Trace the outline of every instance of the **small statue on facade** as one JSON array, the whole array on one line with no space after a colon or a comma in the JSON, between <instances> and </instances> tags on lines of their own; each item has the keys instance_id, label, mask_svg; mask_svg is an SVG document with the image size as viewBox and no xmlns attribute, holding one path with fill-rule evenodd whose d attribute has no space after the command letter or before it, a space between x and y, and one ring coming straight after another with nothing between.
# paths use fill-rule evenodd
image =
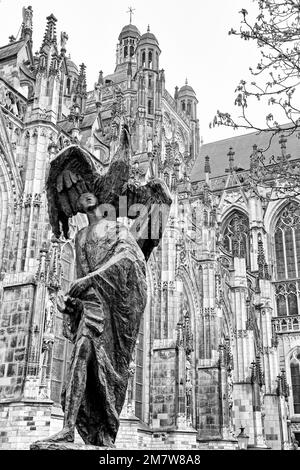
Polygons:
<instances>
[{"instance_id":1,"label":"small statue on facade","mask_svg":"<svg viewBox=\"0 0 300 470\"><path fill-rule=\"evenodd\" d=\"M65 32L61 32L60 40L61 48L62 51L66 51L66 45L69 38L67 33Z\"/></svg>"}]
</instances>

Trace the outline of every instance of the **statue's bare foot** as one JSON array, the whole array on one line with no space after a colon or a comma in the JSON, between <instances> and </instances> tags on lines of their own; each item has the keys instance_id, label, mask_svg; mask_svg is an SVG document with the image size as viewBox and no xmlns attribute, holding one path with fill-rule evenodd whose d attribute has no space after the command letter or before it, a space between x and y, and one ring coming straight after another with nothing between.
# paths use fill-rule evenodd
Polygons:
<instances>
[{"instance_id":1,"label":"statue's bare foot","mask_svg":"<svg viewBox=\"0 0 300 470\"><path fill-rule=\"evenodd\" d=\"M74 442L74 429L68 428L69 427L64 427L61 431L54 435L49 437L50 438L45 439L45 441L50 442Z\"/></svg>"},{"instance_id":2,"label":"statue's bare foot","mask_svg":"<svg viewBox=\"0 0 300 470\"><path fill-rule=\"evenodd\" d=\"M113 440L109 435L104 435L102 441L102 445L105 447L114 448L116 447Z\"/></svg>"}]
</instances>

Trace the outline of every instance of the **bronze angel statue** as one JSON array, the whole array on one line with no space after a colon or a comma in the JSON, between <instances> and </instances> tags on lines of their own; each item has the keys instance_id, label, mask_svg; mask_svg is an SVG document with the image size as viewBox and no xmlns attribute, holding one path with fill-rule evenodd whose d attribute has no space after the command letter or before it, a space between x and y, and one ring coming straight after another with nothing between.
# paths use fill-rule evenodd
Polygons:
<instances>
[{"instance_id":1,"label":"bronze angel statue","mask_svg":"<svg viewBox=\"0 0 300 470\"><path fill-rule=\"evenodd\" d=\"M119 425L119 418L125 399L129 373L129 367L147 297L146 262L161 238L171 203L170 194L164 182L153 177L144 185L137 184L131 177L131 156L129 131L124 123L119 147L113 158L107 173L103 176L97 171L93 157L78 145L72 145L60 152L51 163L47 183L47 194L50 223L56 237L60 237L61 231L68 238L68 219L79 212L87 215L88 225L77 233L75 241L76 253L77 280L73 283L68 293L59 304L59 308L69 320L69 337L74 343L68 375L62 392L62 404L64 412L64 425L62 431L46 440L50 442L73 442L75 427L86 444L110 447L114 445ZM125 224L127 218L132 220Z\"/></svg>"}]
</instances>

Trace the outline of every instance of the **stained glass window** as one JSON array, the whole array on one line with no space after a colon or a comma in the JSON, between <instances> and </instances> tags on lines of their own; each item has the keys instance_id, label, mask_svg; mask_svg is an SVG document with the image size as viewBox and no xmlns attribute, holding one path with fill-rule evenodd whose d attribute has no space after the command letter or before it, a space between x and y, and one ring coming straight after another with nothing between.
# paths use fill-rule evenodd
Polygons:
<instances>
[{"instance_id":1,"label":"stained glass window","mask_svg":"<svg viewBox=\"0 0 300 470\"><path fill-rule=\"evenodd\" d=\"M275 231L275 245L276 267L276 274L278 282L275 285L275 291L278 316L293 315L298 315L299 310L300 278L300 210L298 204L293 202L285 206L279 216Z\"/></svg>"}]
</instances>

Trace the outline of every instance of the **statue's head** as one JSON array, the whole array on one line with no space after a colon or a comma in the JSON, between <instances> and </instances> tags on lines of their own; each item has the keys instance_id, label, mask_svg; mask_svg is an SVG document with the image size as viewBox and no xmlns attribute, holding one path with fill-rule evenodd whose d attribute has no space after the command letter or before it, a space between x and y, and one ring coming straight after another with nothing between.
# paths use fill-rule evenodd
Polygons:
<instances>
[{"instance_id":1,"label":"statue's head","mask_svg":"<svg viewBox=\"0 0 300 470\"><path fill-rule=\"evenodd\" d=\"M99 203L97 198L94 193L88 192L81 194L77 201L77 208L78 212L85 213L87 213L95 209Z\"/></svg>"}]
</instances>

